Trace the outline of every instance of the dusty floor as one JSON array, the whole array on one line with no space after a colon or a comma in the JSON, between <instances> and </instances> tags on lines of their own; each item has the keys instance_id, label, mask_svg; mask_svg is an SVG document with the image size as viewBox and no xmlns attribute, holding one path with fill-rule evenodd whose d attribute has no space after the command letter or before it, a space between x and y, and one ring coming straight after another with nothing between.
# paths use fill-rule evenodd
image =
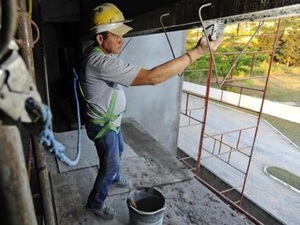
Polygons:
<instances>
[{"instance_id":1,"label":"dusty floor","mask_svg":"<svg viewBox=\"0 0 300 225\"><path fill-rule=\"evenodd\" d=\"M252 224L250 222L229 207L194 178L192 173L185 168L178 160L170 155L148 134L132 119L128 119L123 123L124 139L126 143L126 147L122 162L122 174L132 180L134 188L141 187L153 187L161 191L165 197L166 207L164 211L163 222L164 225L240 225ZM85 210L84 205L97 173L97 162L95 160L96 155L92 144L85 135L85 131L83 128L82 133L82 154L80 162L76 167L67 167L58 162L50 155L47 159L49 168L56 213L58 225L92 225L96 224L117 225L130 225L127 203L127 197L130 190L126 189L122 189L112 188L107 199L107 203L114 207L117 213L116 219L109 221L104 221L91 214ZM66 154L73 152L76 145L76 133L71 132L56 134L57 139L66 145L71 152L66 152Z\"/></svg>"}]
</instances>

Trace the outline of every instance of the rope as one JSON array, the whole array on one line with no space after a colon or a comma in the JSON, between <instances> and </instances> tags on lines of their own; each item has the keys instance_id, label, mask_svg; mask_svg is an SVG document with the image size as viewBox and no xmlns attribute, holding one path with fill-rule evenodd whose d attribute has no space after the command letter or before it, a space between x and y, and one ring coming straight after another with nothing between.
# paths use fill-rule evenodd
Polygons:
<instances>
[{"instance_id":1,"label":"rope","mask_svg":"<svg viewBox=\"0 0 300 225\"><path fill-rule=\"evenodd\" d=\"M74 160L69 159L64 153L65 149L65 146L58 142L54 137L51 127L52 115L50 110L47 106L43 104L39 104L31 98L26 101L26 107L28 111L37 116L41 118L42 122L41 130L35 134L36 137L39 143L43 145L44 148L52 154L59 160L67 165L71 166L75 166L78 162L80 158L81 152L81 131L80 126L81 122L80 117L80 110L78 97L77 92L77 86L78 76L76 73L75 69L73 69L74 75L74 89L77 109L78 129L77 148L77 152L76 156Z\"/></svg>"},{"instance_id":2,"label":"rope","mask_svg":"<svg viewBox=\"0 0 300 225\"><path fill-rule=\"evenodd\" d=\"M73 68L73 76L74 74L73 85L74 92L76 103L76 108L78 125L77 134L78 138L77 139L77 151L79 155L79 159L80 158L81 150L81 125L80 110L80 106L78 97L77 86L79 78L75 68Z\"/></svg>"}]
</instances>

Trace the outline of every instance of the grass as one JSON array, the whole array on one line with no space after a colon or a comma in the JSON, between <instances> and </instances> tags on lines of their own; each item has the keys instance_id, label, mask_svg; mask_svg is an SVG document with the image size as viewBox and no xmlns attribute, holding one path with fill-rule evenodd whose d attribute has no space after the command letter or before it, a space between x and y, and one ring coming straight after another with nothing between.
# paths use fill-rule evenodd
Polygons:
<instances>
[{"instance_id":1,"label":"grass","mask_svg":"<svg viewBox=\"0 0 300 225\"><path fill-rule=\"evenodd\" d=\"M275 75L271 75L268 84L268 86L266 94L266 99L274 101L281 102L288 104L292 104L292 105L300 107L300 72L299 70L299 74L295 74ZM253 85L260 87L264 84L262 80L254 80Z\"/></svg>"},{"instance_id":2,"label":"grass","mask_svg":"<svg viewBox=\"0 0 300 225\"><path fill-rule=\"evenodd\" d=\"M300 124L291 122L286 120L264 114L263 113L262 117L283 134L295 144L300 147L300 136L299 138L300 130Z\"/></svg>"},{"instance_id":3,"label":"grass","mask_svg":"<svg viewBox=\"0 0 300 225\"><path fill-rule=\"evenodd\" d=\"M267 173L275 177L285 183L289 185L298 190L300 190L300 177L284 169L278 167L272 166L270 166L266 168Z\"/></svg>"}]
</instances>

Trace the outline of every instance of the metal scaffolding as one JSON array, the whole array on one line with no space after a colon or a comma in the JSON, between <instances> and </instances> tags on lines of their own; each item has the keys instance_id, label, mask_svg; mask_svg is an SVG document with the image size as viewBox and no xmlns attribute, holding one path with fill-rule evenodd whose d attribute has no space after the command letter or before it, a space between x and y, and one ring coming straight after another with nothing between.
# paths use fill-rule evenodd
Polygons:
<instances>
[{"instance_id":1,"label":"metal scaffolding","mask_svg":"<svg viewBox=\"0 0 300 225\"><path fill-rule=\"evenodd\" d=\"M191 169L195 174L198 180L214 192L227 203L244 214L257 224L263 224L258 220L243 209L243 201L245 188L248 176L258 131L267 88L278 38L281 23L281 19L278 19L274 30L263 36L268 36L272 41L272 48L268 50L248 51L244 49L243 55L250 55L251 60L249 73L241 79L235 73L234 65L239 52L215 53L215 56L231 56L233 64L232 69L222 80L218 97L211 98L212 86L216 86L217 80L214 80L214 67L212 58L210 58L208 72L206 78L205 90L202 95L187 91L183 91L183 94L180 129L193 126L199 131L199 142L197 155L188 151L190 150L179 149L177 157ZM208 129L208 116L212 116L209 106L212 102L239 109L255 115L256 121L252 124L246 126L240 127L236 124L232 126L232 130L212 129ZM213 161L217 161L220 167L224 167L234 174L236 179L233 185L225 181L217 183L215 179L211 179L212 175L217 176L207 165ZM260 104L257 111L244 107L241 103L243 95L250 91L260 98ZM255 59L258 54L265 54L268 58L268 68L266 72L263 76L255 74ZM235 104L230 103L224 98L226 89L234 88L240 97ZM263 84L263 88L255 88L243 86L240 81L250 80L254 80L259 79ZM242 37L239 33L242 28L239 24L236 28L236 35L232 36L224 36L224 39ZM262 34L257 33L254 37L258 37ZM224 118L224 123L229 122ZM237 164L237 159L241 159ZM243 34L243 38L247 37Z\"/></svg>"}]
</instances>

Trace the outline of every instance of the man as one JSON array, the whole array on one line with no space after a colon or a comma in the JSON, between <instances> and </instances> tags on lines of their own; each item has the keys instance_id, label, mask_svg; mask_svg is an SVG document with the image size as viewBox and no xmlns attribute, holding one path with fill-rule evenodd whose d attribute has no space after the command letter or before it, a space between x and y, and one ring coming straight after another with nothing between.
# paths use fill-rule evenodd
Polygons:
<instances>
[{"instance_id":1,"label":"man","mask_svg":"<svg viewBox=\"0 0 300 225\"><path fill-rule=\"evenodd\" d=\"M120 160L123 149L123 138L121 128L121 121L123 113L126 111L126 97L123 90L123 86L125 87L141 85L155 85L163 82L169 79L185 69L189 65L209 51L208 44L203 37L200 39L196 47L185 54L177 58L148 70L142 67L129 64L111 55L120 53L124 41L123 36L133 28L123 24L130 21L124 19L122 12L114 5L110 3L104 3L97 7L93 11L93 25L92 29L95 39L94 44L88 47L83 55L80 73L80 82L83 94L86 101L86 113L87 117L86 126L87 133L89 138L94 141L100 161L100 168L92 190L87 201L86 208L90 211L104 219L113 219L115 215L115 211L104 203L111 185L115 185L121 187L130 187L131 182L125 179L120 177ZM221 41L210 42L211 50L216 50Z\"/></svg>"}]
</instances>

